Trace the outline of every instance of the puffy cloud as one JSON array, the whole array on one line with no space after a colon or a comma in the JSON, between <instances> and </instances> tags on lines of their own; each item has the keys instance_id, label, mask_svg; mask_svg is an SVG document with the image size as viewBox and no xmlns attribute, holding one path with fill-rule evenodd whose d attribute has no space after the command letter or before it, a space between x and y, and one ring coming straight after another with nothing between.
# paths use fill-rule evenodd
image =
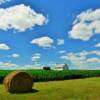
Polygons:
<instances>
[{"instance_id":1,"label":"puffy cloud","mask_svg":"<svg viewBox=\"0 0 100 100\"><path fill-rule=\"evenodd\" d=\"M63 59L69 62L70 63L71 63L72 68L73 66L77 69L83 69L87 68L86 57L84 56L77 56L76 53L69 53L60 57L62 58L60 59Z\"/></svg>"},{"instance_id":2,"label":"puffy cloud","mask_svg":"<svg viewBox=\"0 0 100 100\"><path fill-rule=\"evenodd\" d=\"M86 59L86 57L82 55L78 56L76 55L78 54L72 53L68 53L67 55L63 56L61 56L62 59L66 59L66 60L70 59L71 61L75 61L75 62L80 60L81 61Z\"/></svg>"},{"instance_id":3,"label":"puffy cloud","mask_svg":"<svg viewBox=\"0 0 100 100\"><path fill-rule=\"evenodd\" d=\"M95 9L97 10L92 11L94 10L89 10L85 11L78 15L73 23L73 25L72 29L69 33L69 36L74 39L79 39L85 41L89 40L92 36L96 34L100 34L100 26L99 28L100 24L100 9Z\"/></svg>"},{"instance_id":4,"label":"puffy cloud","mask_svg":"<svg viewBox=\"0 0 100 100\"><path fill-rule=\"evenodd\" d=\"M28 29L30 29L37 25L41 26L42 25L46 22L46 17L43 16L43 14L35 12L35 11L28 6L27 6L23 4L19 4L21 5L17 5L7 8L0 8L0 29L3 30L14 29L18 31L22 32Z\"/></svg>"},{"instance_id":5,"label":"puffy cloud","mask_svg":"<svg viewBox=\"0 0 100 100\"><path fill-rule=\"evenodd\" d=\"M37 53L35 54L33 54L32 59L32 61L36 61L35 62L39 60L40 60L41 56L41 54Z\"/></svg>"},{"instance_id":6,"label":"puffy cloud","mask_svg":"<svg viewBox=\"0 0 100 100\"><path fill-rule=\"evenodd\" d=\"M100 59L98 58L90 58L86 60L88 61L86 62L93 63L100 63Z\"/></svg>"},{"instance_id":7,"label":"puffy cloud","mask_svg":"<svg viewBox=\"0 0 100 100\"><path fill-rule=\"evenodd\" d=\"M76 53L70 52L72 53L63 54L60 58L65 60L71 63L71 66L74 66L79 69L97 69L95 68L100 69L100 65L99 67L100 63L100 58L97 56L100 56L100 51L83 51L81 52ZM90 57L88 56L93 54L94 55L95 53L95 57Z\"/></svg>"},{"instance_id":8,"label":"puffy cloud","mask_svg":"<svg viewBox=\"0 0 100 100\"><path fill-rule=\"evenodd\" d=\"M17 58L21 55L17 54L12 54L11 57L13 58Z\"/></svg>"},{"instance_id":9,"label":"puffy cloud","mask_svg":"<svg viewBox=\"0 0 100 100\"><path fill-rule=\"evenodd\" d=\"M94 46L96 47L100 47L100 43L98 43Z\"/></svg>"},{"instance_id":10,"label":"puffy cloud","mask_svg":"<svg viewBox=\"0 0 100 100\"><path fill-rule=\"evenodd\" d=\"M33 44L35 44L41 47L45 48L52 47L53 41L54 43L53 39L52 39L49 37L41 37L39 38L34 39L30 42Z\"/></svg>"},{"instance_id":11,"label":"puffy cloud","mask_svg":"<svg viewBox=\"0 0 100 100\"><path fill-rule=\"evenodd\" d=\"M0 50L9 50L10 48L7 44L1 43L0 46Z\"/></svg>"},{"instance_id":12,"label":"puffy cloud","mask_svg":"<svg viewBox=\"0 0 100 100\"><path fill-rule=\"evenodd\" d=\"M66 52L65 50L62 50L58 52L58 53L62 54Z\"/></svg>"},{"instance_id":13,"label":"puffy cloud","mask_svg":"<svg viewBox=\"0 0 100 100\"><path fill-rule=\"evenodd\" d=\"M89 52L87 53L90 54L94 54L98 56L100 56L100 51L95 51L97 50Z\"/></svg>"},{"instance_id":14,"label":"puffy cloud","mask_svg":"<svg viewBox=\"0 0 100 100\"><path fill-rule=\"evenodd\" d=\"M57 41L57 45L63 45L64 44L64 40L62 39L58 39Z\"/></svg>"},{"instance_id":15,"label":"puffy cloud","mask_svg":"<svg viewBox=\"0 0 100 100\"><path fill-rule=\"evenodd\" d=\"M9 62L0 62L0 69L6 69L13 68L17 67L17 65Z\"/></svg>"},{"instance_id":16,"label":"puffy cloud","mask_svg":"<svg viewBox=\"0 0 100 100\"><path fill-rule=\"evenodd\" d=\"M41 69L41 68L38 64L38 67L35 63L35 65L23 65L23 66L15 64L16 63L6 62L0 62L0 69L5 70L19 70L20 68L20 70L33 69Z\"/></svg>"},{"instance_id":17,"label":"puffy cloud","mask_svg":"<svg viewBox=\"0 0 100 100\"><path fill-rule=\"evenodd\" d=\"M0 0L0 4L11 1L12 0Z\"/></svg>"},{"instance_id":18,"label":"puffy cloud","mask_svg":"<svg viewBox=\"0 0 100 100\"><path fill-rule=\"evenodd\" d=\"M98 50L95 50L91 51L83 51L78 53L74 53L78 56L82 56L93 55L100 56L100 51Z\"/></svg>"}]
</instances>

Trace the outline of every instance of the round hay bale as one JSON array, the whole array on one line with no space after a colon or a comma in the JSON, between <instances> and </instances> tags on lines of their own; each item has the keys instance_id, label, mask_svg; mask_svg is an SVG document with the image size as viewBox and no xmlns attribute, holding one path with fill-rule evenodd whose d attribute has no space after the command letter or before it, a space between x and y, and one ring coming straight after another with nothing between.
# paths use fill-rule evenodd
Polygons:
<instances>
[{"instance_id":1,"label":"round hay bale","mask_svg":"<svg viewBox=\"0 0 100 100\"><path fill-rule=\"evenodd\" d=\"M29 92L31 92L33 84L33 81L31 76L25 72L19 71L16 71L12 72L6 76L3 82L5 87L8 92L15 93Z\"/></svg>"}]
</instances>

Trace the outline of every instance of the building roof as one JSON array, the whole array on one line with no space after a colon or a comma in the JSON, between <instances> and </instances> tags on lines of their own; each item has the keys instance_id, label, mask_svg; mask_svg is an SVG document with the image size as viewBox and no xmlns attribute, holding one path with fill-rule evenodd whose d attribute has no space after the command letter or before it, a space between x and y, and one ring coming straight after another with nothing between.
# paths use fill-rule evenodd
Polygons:
<instances>
[{"instance_id":1,"label":"building roof","mask_svg":"<svg viewBox=\"0 0 100 100\"><path fill-rule=\"evenodd\" d=\"M66 66L68 64L56 64L55 68L62 68Z\"/></svg>"}]
</instances>

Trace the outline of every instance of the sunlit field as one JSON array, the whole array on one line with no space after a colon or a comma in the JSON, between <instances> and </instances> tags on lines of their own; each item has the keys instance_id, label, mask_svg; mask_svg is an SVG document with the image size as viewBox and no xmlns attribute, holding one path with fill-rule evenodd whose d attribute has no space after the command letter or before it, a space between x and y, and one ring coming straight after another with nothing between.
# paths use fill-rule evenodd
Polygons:
<instances>
[{"instance_id":1,"label":"sunlit field","mask_svg":"<svg viewBox=\"0 0 100 100\"><path fill-rule=\"evenodd\" d=\"M88 78L86 79L78 79L74 80L58 81L42 82L36 82L33 87L33 89L34 89L32 93L18 94L11 94L5 91L4 86L2 85L0 85L0 100L100 100L100 78Z\"/></svg>"}]
</instances>

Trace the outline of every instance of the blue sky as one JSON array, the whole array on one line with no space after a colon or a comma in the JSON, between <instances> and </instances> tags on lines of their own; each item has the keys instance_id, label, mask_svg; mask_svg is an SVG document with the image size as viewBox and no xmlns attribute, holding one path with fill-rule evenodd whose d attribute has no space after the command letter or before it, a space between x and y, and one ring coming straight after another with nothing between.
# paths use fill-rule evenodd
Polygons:
<instances>
[{"instance_id":1,"label":"blue sky","mask_svg":"<svg viewBox=\"0 0 100 100\"><path fill-rule=\"evenodd\" d=\"M90 0L84 1L80 0L74 1L76 0L0 0L0 24L0 63L1 69L22 68L33 68L33 66L45 66L43 65L53 66L57 63L66 63L68 64L70 69L100 69L100 27L99 29L100 23L100 1L98 0Z\"/></svg>"}]
</instances>

